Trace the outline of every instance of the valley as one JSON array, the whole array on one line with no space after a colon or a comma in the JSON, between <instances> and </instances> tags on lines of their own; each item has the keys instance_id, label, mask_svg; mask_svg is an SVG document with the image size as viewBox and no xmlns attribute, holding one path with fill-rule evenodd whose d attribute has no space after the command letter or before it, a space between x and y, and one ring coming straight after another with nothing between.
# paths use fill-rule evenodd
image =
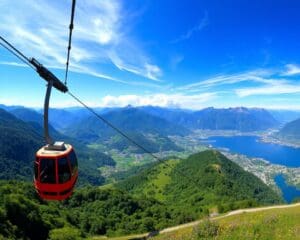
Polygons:
<instances>
[{"instance_id":1,"label":"valley","mask_svg":"<svg viewBox=\"0 0 300 240\"><path fill-rule=\"evenodd\" d=\"M288 184L300 187L299 170L296 160L280 160L270 161L269 156L272 156L272 151L266 152L266 148L258 142L260 141L268 146L268 138L274 146L281 146L284 140L274 140L277 132L281 125L266 111L255 109L237 108L221 109L208 108L201 111L194 112L177 109L166 109L153 106L136 108L129 106L124 108L108 109L96 109L99 113L119 127L155 155L162 159L174 156L179 159L186 158L191 154L203 151L212 147L217 137L237 138L242 137L246 139L253 137L258 148L249 152L242 151L244 139L236 149L229 149L223 146L216 146L222 153L248 171L254 174L267 184L277 191L280 191L274 180L275 175L283 174ZM85 167L84 175L89 174L85 178L90 180L94 178L94 182L108 183L115 182L122 176L127 176L156 161L151 156L142 152L126 140L119 136L106 126L89 115L85 110L80 108L72 109L50 109L50 123L59 122L58 130L51 127L52 134L57 138L64 138L79 145L80 149L85 149L83 157L91 160L82 162L84 166L93 166L90 170ZM19 106L15 107L8 107L1 105L4 109L31 125L41 133L42 116L39 112ZM213 119L219 119L221 113L224 117L223 121L229 123L234 118L234 124L226 125L228 129L216 129L220 124ZM264 125L265 129L256 128L258 122L263 118L269 118L262 121L260 126ZM200 116L202 124L206 125L205 129L198 129ZM244 115L252 114L253 121L249 117L245 123ZM111 160L98 160L97 154L105 159L109 156ZM272 129L266 128L266 123L272 126L279 125ZM235 128L241 118L242 123L238 124L240 129ZM64 121L61 120L61 114L64 114ZM287 148L288 152L296 150ZM96 178L97 174L101 180L100 182ZM256 155L255 151L259 153L263 155ZM140 124L131 124L138 121ZM299 154L295 152L294 157ZM210 124L215 121L215 125ZM236 143L231 143L232 147ZM294 117L299 116L295 113ZM241 127L244 123L245 127Z\"/></svg>"},{"instance_id":2,"label":"valley","mask_svg":"<svg viewBox=\"0 0 300 240\"><path fill-rule=\"evenodd\" d=\"M298 163L292 159L279 161L272 154L277 151L268 150L269 143L260 142L261 137L270 133L271 129L266 128L267 124L278 124L272 117L266 122L265 129L255 127L260 120L255 115L271 116L266 111L241 108L228 110L228 121L236 117L235 124L227 125L229 129L218 129L210 123L219 110L211 108L195 113L151 107L152 108L136 108L132 107L98 110L124 132L160 159L159 163L149 154L145 153L104 125L87 115L75 116L82 111L76 108L76 113L67 109L54 111L67 114L65 123L50 128L54 138L63 139L74 144L78 153L80 170L78 188L71 199L62 204L73 213L62 212L59 216L59 225L55 224L52 213L46 217L44 210L52 212L62 208L61 204L47 205L37 202L37 197L32 191L23 196L20 185L25 184L26 192L30 190L29 184L17 181L23 180L28 181L31 175L31 169L27 166L34 157L35 148L25 145L29 152L21 159L15 156L13 160L19 168L18 173L14 167L8 171L5 165L9 161L4 158L9 156L5 145L8 139L4 133L9 133L10 147L18 146L18 136L26 131L37 148L41 144L42 122L42 115L31 109L17 107L0 111L1 140L3 149L1 153L3 174L1 175L4 195L2 208L0 199L0 210L5 208L3 218L10 224L17 221L7 214L10 204L16 206L30 195L34 202L24 201L39 211L46 232L52 236L59 236L61 231L86 237L97 235L115 236L156 230L196 220L211 215L221 214L235 209L278 204L286 201L291 202L299 196L296 188L290 188L300 184ZM291 152L295 149L272 143L272 148L284 149ZM12 184L16 184L17 197L11 192L5 193L5 189L12 189ZM253 114L253 119L245 123L243 113ZM200 124L209 124L203 129L199 129L198 114L204 119ZM60 114L53 114L52 122L60 121L55 119ZM132 124L132 120L144 119L137 124ZM49 226L44 220L49 218L51 222ZM14 197L18 199L16 203L11 202ZM21 229L19 234L28 234ZM226 110L222 109L221 113L226 115ZM7 123L14 127L7 129ZM246 152L250 145L252 152ZM10 229L10 235L17 234ZM284 177L279 183L278 176ZM187 123L184 127L177 123ZM130 226L124 223L132 221ZM298 156L297 149L294 156ZM12 179L19 179L11 183ZM239 123L240 117L244 120ZM234 125L238 123L239 129ZM271 157L267 160L264 156ZM18 175L12 175L16 171Z\"/></svg>"},{"instance_id":3,"label":"valley","mask_svg":"<svg viewBox=\"0 0 300 240\"><path fill-rule=\"evenodd\" d=\"M258 177L269 186L270 186L279 193L281 192L274 179L277 175L282 174L288 185L300 187L300 167L296 167L286 166L284 160L281 164L273 163L263 158L259 157L248 156L242 153L238 153L237 149L233 152L226 148L222 147L217 148L227 157L242 167L243 169L252 173ZM154 154L163 159L171 156L175 156L178 158L185 158L194 153L200 152L212 148L212 142L211 138L215 136L225 137L230 137L243 136L247 138L248 136L257 137L261 140L265 133L261 132L243 133L235 131L212 131L208 130L202 131L197 130L191 134L184 136L170 136L170 138L176 145L181 147L184 150L179 152L173 151L163 151ZM147 154L136 154L129 151L119 151L116 149L109 149L100 145L99 149L106 149L105 153L112 157L117 164L114 166L104 166L100 168L101 174L106 178L108 183L115 181L114 176L121 172L127 171L134 167L141 167L145 164L148 164L155 161L152 157ZM258 139L256 144L261 144ZM96 147L98 146L93 145L90 147ZM240 144L243 145L243 140ZM272 143L278 145L282 144Z\"/></svg>"}]
</instances>

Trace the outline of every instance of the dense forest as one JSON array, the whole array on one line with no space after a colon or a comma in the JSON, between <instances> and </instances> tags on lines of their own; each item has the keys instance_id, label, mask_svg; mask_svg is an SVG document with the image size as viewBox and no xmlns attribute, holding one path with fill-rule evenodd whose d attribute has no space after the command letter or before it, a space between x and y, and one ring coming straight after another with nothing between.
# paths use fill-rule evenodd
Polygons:
<instances>
[{"instance_id":1,"label":"dense forest","mask_svg":"<svg viewBox=\"0 0 300 240\"><path fill-rule=\"evenodd\" d=\"M72 197L64 202L49 202L40 200L36 194L31 183L11 180L12 181L0 181L0 236L13 239L17 238L46 239L50 236L53 239L66 239L66 235L73 239L95 235L120 235L153 231L166 227L194 220L207 215L215 211L224 212L234 209L269 204L279 203L281 199L270 189L254 176L246 172L216 151L206 151L201 153L193 155L186 159L169 159L164 163L154 164L140 173L113 186L95 187L85 187L76 189ZM189 173L187 178L181 175Z\"/></svg>"},{"instance_id":2,"label":"dense forest","mask_svg":"<svg viewBox=\"0 0 300 240\"><path fill-rule=\"evenodd\" d=\"M137 198L116 189L110 189L102 190L98 188L86 187L76 191L70 199L63 202L48 202L40 200L34 191L32 184L18 181L6 181L2 180L0 183L0 238L7 239L46 239L50 236L53 239L72 239L77 239L91 235L118 235L141 232L146 232L176 224L180 221L173 216L171 210L165 205L153 199Z\"/></svg>"}]
</instances>

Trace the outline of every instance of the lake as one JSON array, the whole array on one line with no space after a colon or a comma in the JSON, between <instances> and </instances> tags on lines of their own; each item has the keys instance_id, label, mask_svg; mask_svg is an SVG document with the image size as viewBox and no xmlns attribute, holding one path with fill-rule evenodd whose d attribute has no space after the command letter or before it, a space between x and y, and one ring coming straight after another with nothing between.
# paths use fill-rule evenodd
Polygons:
<instances>
[{"instance_id":1,"label":"lake","mask_svg":"<svg viewBox=\"0 0 300 240\"><path fill-rule=\"evenodd\" d=\"M225 148L232 152L242 154L251 157L258 157L267 160L272 163L286 166L291 167L300 167L300 148L296 148L275 144L271 143L267 143L259 141L259 137L253 136L238 136L226 137L219 136L213 137L208 138L209 142L213 147L218 148Z\"/></svg>"},{"instance_id":2,"label":"lake","mask_svg":"<svg viewBox=\"0 0 300 240\"><path fill-rule=\"evenodd\" d=\"M249 157L257 157L262 158L272 163L277 164L284 165L288 167L300 167L300 148L296 148L275 144L271 143L267 143L259 141L259 137L253 136L244 136L222 137L219 136L215 137L210 137L207 142L215 148L227 149L231 152L237 153L245 155ZM290 186L285 183L285 178L281 175L277 175L274 179L278 187L281 189L283 198L289 203L296 197L300 197L300 190L293 186Z\"/></svg>"},{"instance_id":3,"label":"lake","mask_svg":"<svg viewBox=\"0 0 300 240\"><path fill-rule=\"evenodd\" d=\"M282 192L283 198L288 202L286 203L291 203L294 198L299 197L300 197L300 190L299 190L294 186L287 185L283 176L281 175L277 175L274 179L277 185L278 185Z\"/></svg>"}]
</instances>

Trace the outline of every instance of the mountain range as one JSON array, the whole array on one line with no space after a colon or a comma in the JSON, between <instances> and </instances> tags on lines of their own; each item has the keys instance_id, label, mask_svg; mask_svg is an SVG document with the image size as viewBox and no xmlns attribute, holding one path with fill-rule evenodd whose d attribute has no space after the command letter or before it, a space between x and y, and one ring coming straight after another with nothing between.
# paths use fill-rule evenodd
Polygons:
<instances>
[{"instance_id":1,"label":"mountain range","mask_svg":"<svg viewBox=\"0 0 300 240\"><path fill-rule=\"evenodd\" d=\"M142 107L142 109L154 115L159 116L171 122L175 122L182 126L184 126L189 129L193 129L226 130L236 130L244 132L256 131L265 130L269 128L276 127L279 123L267 110L258 108L246 108L242 107L222 109L217 109L212 107L203 109L199 111L192 111L177 109L166 109L155 107L148 106L150 107Z\"/></svg>"},{"instance_id":2,"label":"mountain range","mask_svg":"<svg viewBox=\"0 0 300 240\"><path fill-rule=\"evenodd\" d=\"M164 142L169 142L168 136L175 135L185 136L198 129L219 130L235 130L244 132L259 131L277 127L279 123L267 110L255 108L251 109L245 108L233 108L223 109L207 108L200 111L191 111L179 109L172 109L149 106L136 108L129 106L125 108L103 109L97 110L103 118L109 121L114 125L126 133L131 134L139 134L139 141L145 142L144 137L149 138L147 135L158 136L164 138ZM76 120L67 127L64 127L63 131L66 135L74 137L87 142L104 141L109 139L116 134L111 128L102 122L96 116L81 116L80 120ZM71 115L74 115L74 111L68 115L65 114L66 118L65 122L67 123L68 119L72 119ZM158 149L164 146L157 146L153 140L153 148ZM52 122L62 122L59 118L56 120L52 120ZM77 109L77 113L84 111Z\"/></svg>"},{"instance_id":3,"label":"mountain range","mask_svg":"<svg viewBox=\"0 0 300 240\"><path fill-rule=\"evenodd\" d=\"M170 151L182 151L181 147L177 146L169 137L172 136L186 136L197 130L234 130L244 132L260 131L276 127L280 124L267 110L263 109L253 108L249 109L244 107L223 109L208 108L198 111L194 111L179 109L164 108L151 106L137 107L128 106L124 108L96 108L95 111L112 124L137 142L141 143L148 148L149 152ZM120 137L118 133L95 116L90 114L85 108L67 108L65 109L50 109L49 114L50 129L51 135L56 139L62 138L62 134L85 144L101 144L110 149L114 148L120 151L126 151L140 153L142 152L122 137ZM18 106L9 106L0 105L18 118L39 129L43 124L43 119L42 112Z\"/></svg>"},{"instance_id":4,"label":"mountain range","mask_svg":"<svg viewBox=\"0 0 300 240\"><path fill-rule=\"evenodd\" d=\"M217 109L212 107L203 109L198 111L179 109L164 108L152 106L134 107L128 106L124 108L96 108L95 111L100 114L106 119L112 122L120 127L123 126L125 131L142 131L149 132L153 134L158 132L163 135L185 135L189 133L189 130L201 129L220 130L258 131L278 126L282 119L273 117L279 112L273 111L270 112L264 109L239 107L235 108ZM65 132L72 131L73 128L81 126L83 122L87 123L88 128L95 124L100 127L104 126L96 122L95 117L89 113L85 108L66 108L64 109L49 109L49 115L50 123L58 130ZM33 110L18 106L10 106L0 105L0 108L3 108L21 118L33 121L40 121L39 117L42 113ZM99 135L104 135L108 133L105 128L103 132ZM291 112L295 118L297 112Z\"/></svg>"}]
</instances>

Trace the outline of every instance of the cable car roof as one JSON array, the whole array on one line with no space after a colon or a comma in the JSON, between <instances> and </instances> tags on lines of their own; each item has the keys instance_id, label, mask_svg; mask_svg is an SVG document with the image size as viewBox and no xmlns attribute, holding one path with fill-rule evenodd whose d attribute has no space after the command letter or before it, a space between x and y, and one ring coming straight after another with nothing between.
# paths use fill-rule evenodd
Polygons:
<instances>
[{"instance_id":1,"label":"cable car roof","mask_svg":"<svg viewBox=\"0 0 300 240\"><path fill-rule=\"evenodd\" d=\"M46 156L53 157L59 157L67 154L72 150L72 146L69 144L64 144L65 149L63 150L58 150L48 149L45 147L41 148L37 153L36 155L39 157L48 157Z\"/></svg>"}]
</instances>

